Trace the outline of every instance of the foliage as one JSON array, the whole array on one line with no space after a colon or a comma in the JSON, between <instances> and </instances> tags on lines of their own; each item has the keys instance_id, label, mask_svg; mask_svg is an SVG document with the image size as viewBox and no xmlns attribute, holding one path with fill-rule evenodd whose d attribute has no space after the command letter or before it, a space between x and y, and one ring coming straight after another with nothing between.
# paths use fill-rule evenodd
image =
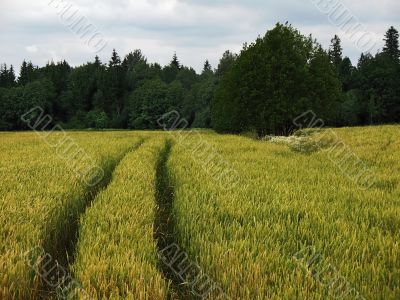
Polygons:
<instances>
[{"instance_id":1,"label":"foliage","mask_svg":"<svg viewBox=\"0 0 400 300\"><path fill-rule=\"evenodd\" d=\"M383 52L387 54L393 58L395 60L399 60L400 56L399 41L399 34L397 30L392 26L391 26L386 33L384 41L385 41L385 45L383 49Z\"/></svg>"},{"instance_id":2,"label":"foliage","mask_svg":"<svg viewBox=\"0 0 400 300\"><path fill-rule=\"evenodd\" d=\"M12 65L0 64L0 130L22 130L27 129L18 121L23 109L29 110L33 104L45 105L44 109L50 114L55 122L74 129L91 127L157 129L154 119L172 109L177 110L182 118L186 119L190 127L213 128L220 132L256 132L260 136L267 134L290 134L293 130L292 119L311 109L329 126L345 126L394 123L400 122L400 56L398 32L392 25L385 34L385 45L381 53L363 53L355 67L348 57L344 57L340 37L335 35L327 52L311 37L306 37L290 25L278 24L252 44L245 43L240 55L227 51L223 54L215 71L207 59L200 75L192 68L182 65L175 52L169 64L163 67L156 63L150 64L140 50L135 50L121 58L114 48L109 61L106 65L96 56L94 61L73 68L65 61L49 62L43 67L36 66L30 61L23 60L17 79ZM30 92L33 82L37 91L32 101L27 99L25 89ZM105 112L97 126L92 119L99 112ZM151 86L161 91L144 92ZM43 100L37 99L41 93Z\"/></svg>"},{"instance_id":3,"label":"foliage","mask_svg":"<svg viewBox=\"0 0 400 300\"><path fill-rule=\"evenodd\" d=\"M101 129L107 128L109 121L107 114L103 111L99 110L93 110L88 113L86 119L87 117L86 125L88 128L92 128Z\"/></svg>"},{"instance_id":4,"label":"foliage","mask_svg":"<svg viewBox=\"0 0 400 300\"><path fill-rule=\"evenodd\" d=\"M340 94L338 79L334 72L329 60L328 54L310 38L305 37L292 27L288 25L277 24L275 28L267 32L263 38L258 38L256 42L243 49L232 68L224 78L219 86L212 109L213 127L219 131L238 132L255 129L260 136L267 134L290 134L293 119L304 112L311 109L323 118L332 119L330 107L335 106Z\"/></svg>"},{"instance_id":5,"label":"foliage","mask_svg":"<svg viewBox=\"0 0 400 300\"><path fill-rule=\"evenodd\" d=\"M328 53L331 61L337 71L338 72L339 72L342 62L343 58L342 55L342 51L343 49L341 45L341 41L339 37L340 36L335 35L333 39L331 41L331 46Z\"/></svg>"},{"instance_id":6,"label":"foliage","mask_svg":"<svg viewBox=\"0 0 400 300\"><path fill-rule=\"evenodd\" d=\"M0 125L2 130L13 130L26 129L28 128L25 123L21 119L21 117L30 110L35 107L41 107L45 112L49 113L53 111L52 101L55 95L54 87L51 81L47 79L42 79L27 84L23 86L14 87L9 89L0 89L0 98L2 101L0 104Z\"/></svg>"}]
</instances>

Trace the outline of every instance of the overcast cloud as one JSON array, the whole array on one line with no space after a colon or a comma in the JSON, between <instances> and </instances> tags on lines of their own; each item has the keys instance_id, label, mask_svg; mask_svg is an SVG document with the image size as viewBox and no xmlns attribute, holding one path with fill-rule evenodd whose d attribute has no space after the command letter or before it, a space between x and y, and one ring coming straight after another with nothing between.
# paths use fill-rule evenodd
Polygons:
<instances>
[{"instance_id":1,"label":"overcast cloud","mask_svg":"<svg viewBox=\"0 0 400 300\"><path fill-rule=\"evenodd\" d=\"M361 51L341 30L332 24L327 16L320 12L311 0L302 1L298 0L216 0L116 0L112 1L98 0L64 0L78 9L78 14L87 18L97 28L107 42L107 46L98 54L103 62L108 62L113 47L122 56L137 48L141 49L150 62L168 63L175 51L183 65L193 66L198 72L207 58L215 68L223 52L228 49L236 52L240 50L244 42L252 42L258 35L262 35L276 23L288 21L306 35L311 33L326 49L334 33L341 36L345 54L356 63ZM49 0L0 0L0 63L13 64L18 70L23 58L41 66L51 59L56 60L66 59L71 65L78 65L94 59L93 49L89 47L61 21L54 4L49 6ZM363 30L373 33L377 40L379 49L383 44L383 36L388 27L392 25L400 29L400 0L383 0L379 1L365 0L342 0L341 3L348 8L363 25Z\"/></svg>"}]
</instances>

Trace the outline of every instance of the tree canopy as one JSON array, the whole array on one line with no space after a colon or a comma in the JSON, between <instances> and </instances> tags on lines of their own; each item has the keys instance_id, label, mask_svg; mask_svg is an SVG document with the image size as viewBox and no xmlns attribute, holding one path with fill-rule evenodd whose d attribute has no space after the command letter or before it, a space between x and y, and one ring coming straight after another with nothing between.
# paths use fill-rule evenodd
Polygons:
<instances>
[{"instance_id":1,"label":"tree canopy","mask_svg":"<svg viewBox=\"0 0 400 300\"><path fill-rule=\"evenodd\" d=\"M398 31L393 27L389 28L384 37L385 45L380 53L362 53L356 67L343 53L340 37L335 34L327 51L310 36L305 36L290 25L278 24L251 44L245 44L239 54L228 51L224 52L215 70L207 58L200 75L192 68L182 65L175 52L167 66L149 62L140 50L135 50L122 57L113 49L109 61L105 64L96 56L93 61L73 68L65 61L49 62L43 67L35 66L31 61L23 60L17 77L13 66L0 63L0 130L22 130L27 128L20 120L20 116L37 105L52 117L53 122L61 125L65 128L89 128L158 129L157 118L175 109L189 126L199 128L214 128L220 132L239 132L251 130L261 136L267 134L289 134L293 131L292 119L311 109L330 126L364 125L400 122L400 56Z\"/></svg>"},{"instance_id":2,"label":"tree canopy","mask_svg":"<svg viewBox=\"0 0 400 300\"><path fill-rule=\"evenodd\" d=\"M275 28L267 32L265 36L257 39L255 43L245 47L236 60L232 68L223 79L218 88L212 109L213 117L213 124L218 131L237 132L249 130L255 130L260 136L268 133L279 134L286 134L290 132L293 118L311 108L323 118L331 119L331 107L335 107L340 95L340 85L328 55L311 37L305 37L289 25L277 24Z\"/></svg>"}]
</instances>

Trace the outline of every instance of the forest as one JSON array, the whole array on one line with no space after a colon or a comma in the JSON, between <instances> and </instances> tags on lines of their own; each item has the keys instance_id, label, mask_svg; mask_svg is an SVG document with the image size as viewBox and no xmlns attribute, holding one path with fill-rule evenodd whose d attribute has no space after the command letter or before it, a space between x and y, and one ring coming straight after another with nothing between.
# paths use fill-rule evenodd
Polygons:
<instances>
[{"instance_id":1,"label":"forest","mask_svg":"<svg viewBox=\"0 0 400 300\"><path fill-rule=\"evenodd\" d=\"M36 66L30 61L23 60L18 77L12 65L2 64L0 70L0 131L27 130L26 124L21 120L21 116L34 107L39 106L48 114L52 116L53 122L67 129L160 129L156 120L163 114L175 110L186 120L191 128L213 128L218 132L235 133L251 131L260 136L268 134L287 135L293 131L293 119L310 109L329 126L337 127L400 123L400 64L399 35L395 27L390 27L383 37L385 45L379 53L362 53L357 64L353 65L349 57L344 57L340 36L334 35L329 49L325 49L311 36L305 36L290 25L280 23L250 44L244 44L239 54L226 50L215 69L206 61L200 75L193 68L182 65L175 53L169 65L163 66L157 63L149 63L141 50L135 50L121 58L114 49L108 62L103 62L96 56L92 62L73 67L67 61L49 62L43 67Z\"/></svg>"}]
</instances>

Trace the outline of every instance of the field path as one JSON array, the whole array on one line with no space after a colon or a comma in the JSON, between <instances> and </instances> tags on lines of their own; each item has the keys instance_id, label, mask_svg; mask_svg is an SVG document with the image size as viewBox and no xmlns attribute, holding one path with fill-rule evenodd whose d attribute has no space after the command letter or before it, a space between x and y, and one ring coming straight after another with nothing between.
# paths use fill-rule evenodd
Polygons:
<instances>
[{"instance_id":1,"label":"field path","mask_svg":"<svg viewBox=\"0 0 400 300\"><path fill-rule=\"evenodd\" d=\"M198 299L191 292L190 287L186 283L184 277L178 272L184 269L183 265L194 261L187 257L186 252L180 246L176 234L175 222L173 214L174 188L173 184L168 173L167 164L173 144L169 139L160 155L156 169L156 199L158 208L155 217L154 234L160 258L159 261L159 267L164 277L172 282L169 292L169 299ZM199 274L190 274L196 276Z\"/></svg>"},{"instance_id":2,"label":"field path","mask_svg":"<svg viewBox=\"0 0 400 300\"><path fill-rule=\"evenodd\" d=\"M45 253L50 254L53 260L57 262L67 273L69 276L71 273L70 266L74 263L75 259L76 246L79 236L80 216L85 213L86 208L90 206L97 195L109 185L112 179L114 170L128 153L135 151L144 143L145 139L141 138L138 142L124 152L116 159L111 161L109 168L104 169L104 177L98 184L92 187L84 200L85 205L80 210L70 214L67 222L68 226L67 234L60 234L60 236L56 238L49 236L49 239L58 242L56 244L45 241L44 245L51 245L51 248L44 247ZM51 280L42 280L40 297L43 299L54 299L55 295L57 295L55 288L63 288L58 284L52 284L53 282L62 283L62 285L66 286L70 284L63 274L56 273L52 275ZM47 266L43 265L42 269L50 274L51 274L54 268L54 264L48 264ZM46 267L51 268L46 271Z\"/></svg>"}]
</instances>

